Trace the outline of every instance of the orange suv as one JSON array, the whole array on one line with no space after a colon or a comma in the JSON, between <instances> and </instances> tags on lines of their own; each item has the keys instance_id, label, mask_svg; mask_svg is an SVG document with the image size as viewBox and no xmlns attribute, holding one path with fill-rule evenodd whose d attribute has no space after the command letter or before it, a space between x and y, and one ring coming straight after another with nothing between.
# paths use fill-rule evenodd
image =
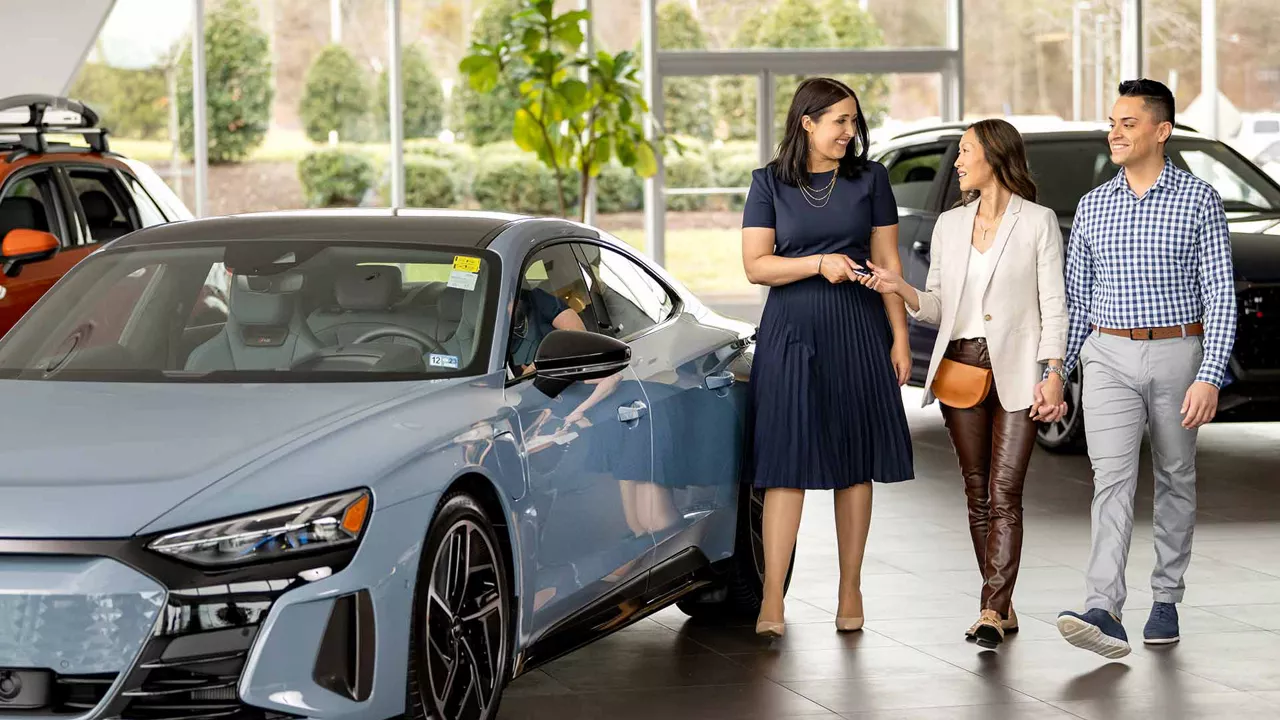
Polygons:
<instances>
[{"instance_id":1,"label":"orange suv","mask_svg":"<svg viewBox=\"0 0 1280 720\"><path fill-rule=\"evenodd\" d=\"M193 217L183 203L148 166L109 151L107 129L99 127L99 115L81 102L48 95L23 95L0 99L0 284L0 335L6 332L66 271L103 244L140 228ZM81 137L83 145L68 140Z\"/></svg>"}]
</instances>

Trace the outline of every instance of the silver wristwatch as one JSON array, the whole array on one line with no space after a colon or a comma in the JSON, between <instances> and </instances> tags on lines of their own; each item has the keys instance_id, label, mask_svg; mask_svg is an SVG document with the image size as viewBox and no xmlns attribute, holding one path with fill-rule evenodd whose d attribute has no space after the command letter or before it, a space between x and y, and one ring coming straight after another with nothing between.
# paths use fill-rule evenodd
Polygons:
<instances>
[{"instance_id":1,"label":"silver wristwatch","mask_svg":"<svg viewBox=\"0 0 1280 720\"><path fill-rule=\"evenodd\" d=\"M1046 379L1051 374L1055 374L1059 376L1063 383L1064 387L1068 384L1068 374L1064 366L1060 365L1058 366L1046 365L1042 375L1042 380Z\"/></svg>"}]
</instances>

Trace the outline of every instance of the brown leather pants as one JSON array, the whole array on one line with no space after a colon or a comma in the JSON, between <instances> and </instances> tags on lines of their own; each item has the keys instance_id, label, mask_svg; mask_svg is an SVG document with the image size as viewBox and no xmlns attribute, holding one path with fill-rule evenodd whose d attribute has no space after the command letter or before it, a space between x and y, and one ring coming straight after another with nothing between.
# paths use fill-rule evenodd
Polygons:
<instances>
[{"instance_id":1,"label":"brown leather pants","mask_svg":"<svg viewBox=\"0 0 1280 720\"><path fill-rule=\"evenodd\" d=\"M972 541L984 583L981 598L981 608L994 610L1007 619L1019 568L1023 537L1022 516L1023 485L1036 434L1036 424L1029 416L1030 408L1008 413L1002 408L993 383L989 396L974 408L959 409L942 405L942 412L964 477ZM985 339L951 341L944 356L955 361L986 368L991 368Z\"/></svg>"}]
</instances>

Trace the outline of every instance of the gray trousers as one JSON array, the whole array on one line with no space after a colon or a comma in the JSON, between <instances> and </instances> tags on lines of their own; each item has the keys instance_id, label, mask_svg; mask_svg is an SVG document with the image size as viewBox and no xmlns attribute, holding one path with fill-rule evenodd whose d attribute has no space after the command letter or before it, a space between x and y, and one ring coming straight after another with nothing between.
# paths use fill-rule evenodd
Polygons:
<instances>
[{"instance_id":1,"label":"gray trousers","mask_svg":"<svg viewBox=\"0 0 1280 720\"><path fill-rule=\"evenodd\" d=\"M1092 544L1087 573L1087 609L1102 608L1120 617L1126 600L1126 566L1133 528L1135 495L1144 430L1149 429L1155 478L1154 513L1155 567L1150 580L1155 602L1177 603L1183 599L1185 574L1190 560L1196 508L1196 431L1182 428L1181 408L1186 392L1194 381L1203 357L1202 338L1196 336L1163 340L1134 340L1092 332L1079 354L1083 375L1082 401L1089 455L1093 465L1095 490L1092 505Z\"/></svg>"}]
</instances>

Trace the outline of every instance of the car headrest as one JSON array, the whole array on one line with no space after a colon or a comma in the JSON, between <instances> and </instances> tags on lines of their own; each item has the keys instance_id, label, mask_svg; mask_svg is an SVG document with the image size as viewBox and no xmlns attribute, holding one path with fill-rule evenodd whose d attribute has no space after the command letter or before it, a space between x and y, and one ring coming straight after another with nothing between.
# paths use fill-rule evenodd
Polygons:
<instances>
[{"instance_id":1,"label":"car headrest","mask_svg":"<svg viewBox=\"0 0 1280 720\"><path fill-rule=\"evenodd\" d=\"M99 190L90 190L79 194L80 203L90 224L106 224L115 220L117 213L116 208L107 194Z\"/></svg>"},{"instance_id":2,"label":"car headrest","mask_svg":"<svg viewBox=\"0 0 1280 720\"><path fill-rule=\"evenodd\" d=\"M345 268L340 271L335 284L335 298L339 306L345 310L368 311L389 309L402 295L402 274L398 267L386 265L366 265Z\"/></svg>"},{"instance_id":3,"label":"car headrest","mask_svg":"<svg viewBox=\"0 0 1280 720\"><path fill-rule=\"evenodd\" d=\"M438 314L441 321L446 322L459 323L464 313L464 304L466 297L466 292L456 288L447 288L441 293L438 303Z\"/></svg>"},{"instance_id":4,"label":"car headrest","mask_svg":"<svg viewBox=\"0 0 1280 720\"><path fill-rule=\"evenodd\" d=\"M287 325L291 320L296 295L303 287L303 276L299 273L288 272L269 276L254 276L238 275L234 278L229 305L229 313L237 322L247 325Z\"/></svg>"},{"instance_id":5,"label":"car headrest","mask_svg":"<svg viewBox=\"0 0 1280 720\"><path fill-rule=\"evenodd\" d=\"M0 202L0 239L10 231L14 229L32 229L48 232L48 220L42 203L34 198L18 196L11 196Z\"/></svg>"}]
</instances>

